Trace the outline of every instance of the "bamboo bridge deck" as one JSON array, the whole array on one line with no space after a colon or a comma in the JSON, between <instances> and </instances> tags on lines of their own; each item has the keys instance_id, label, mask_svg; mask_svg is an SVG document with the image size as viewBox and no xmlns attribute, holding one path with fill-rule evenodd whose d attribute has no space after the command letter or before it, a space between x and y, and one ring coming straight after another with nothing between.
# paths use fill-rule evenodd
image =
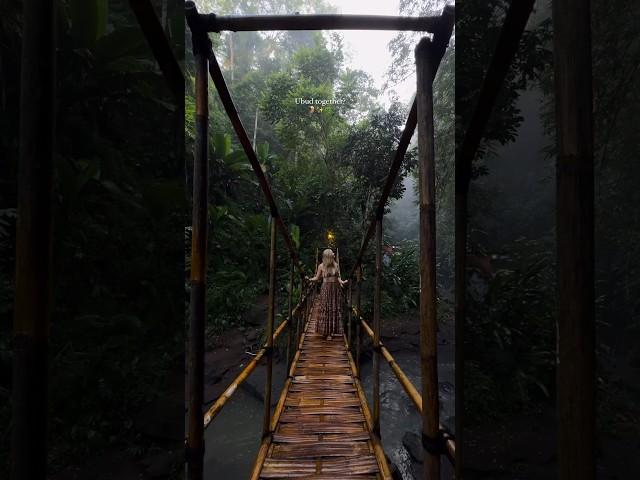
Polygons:
<instances>
[{"instance_id":1,"label":"bamboo bridge deck","mask_svg":"<svg viewBox=\"0 0 640 480\"><path fill-rule=\"evenodd\" d=\"M291 376L284 389L274 415L275 426L271 440L263 458L258 458L257 462L262 462L258 478L370 479L388 478L388 466L378 439L371 432L371 417L361 385L356 376L355 366L343 334L329 341L316 333L317 309L314 305L291 367Z\"/></svg>"}]
</instances>

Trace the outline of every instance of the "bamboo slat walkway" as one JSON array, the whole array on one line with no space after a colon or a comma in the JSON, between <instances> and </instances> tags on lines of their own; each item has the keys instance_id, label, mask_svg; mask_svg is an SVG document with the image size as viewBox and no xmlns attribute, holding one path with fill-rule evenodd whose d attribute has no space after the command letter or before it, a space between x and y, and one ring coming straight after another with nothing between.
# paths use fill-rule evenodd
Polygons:
<instances>
[{"instance_id":1,"label":"bamboo slat walkway","mask_svg":"<svg viewBox=\"0 0 640 480\"><path fill-rule=\"evenodd\" d=\"M359 381L355 375L355 366L344 337L338 336L329 341L316 333L317 309L314 304L291 369L292 376L282 394L274 419L276 423L260 472L260 478L368 479L390 478L388 466L378 439L371 432L371 416Z\"/></svg>"}]
</instances>

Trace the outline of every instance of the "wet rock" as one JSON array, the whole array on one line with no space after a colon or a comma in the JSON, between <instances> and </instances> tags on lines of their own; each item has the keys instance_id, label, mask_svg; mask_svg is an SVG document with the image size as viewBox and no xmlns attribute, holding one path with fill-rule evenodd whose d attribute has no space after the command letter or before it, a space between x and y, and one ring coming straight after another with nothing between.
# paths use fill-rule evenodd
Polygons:
<instances>
[{"instance_id":1,"label":"wet rock","mask_svg":"<svg viewBox=\"0 0 640 480\"><path fill-rule=\"evenodd\" d=\"M421 441L419 435L413 432L407 432L403 435L402 442L403 446L405 447L410 456L412 460L419 463L423 463L423 451Z\"/></svg>"},{"instance_id":2,"label":"wet rock","mask_svg":"<svg viewBox=\"0 0 640 480\"><path fill-rule=\"evenodd\" d=\"M257 299L256 303L249 311L245 313L243 319L246 324L256 326L260 326L264 325L267 316L268 306L268 295L263 295Z\"/></svg>"},{"instance_id":3,"label":"wet rock","mask_svg":"<svg viewBox=\"0 0 640 480\"><path fill-rule=\"evenodd\" d=\"M246 335L246 339L248 343L252 343L256 341L258 337L258 330L254 328L251 328L247 330Z\"/></svg>"}]
</instances>

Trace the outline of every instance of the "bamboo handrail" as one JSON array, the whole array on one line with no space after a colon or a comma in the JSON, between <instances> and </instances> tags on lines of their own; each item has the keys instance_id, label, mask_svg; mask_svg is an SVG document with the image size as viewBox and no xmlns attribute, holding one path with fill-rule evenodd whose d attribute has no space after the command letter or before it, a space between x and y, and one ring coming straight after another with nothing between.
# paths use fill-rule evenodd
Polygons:
<instances>
[{"instance_id":1,"label":"bamboo handrail","mask_svg":"<svg viewBox=\"0 0 640 480\"><path fill-rule=\"evenodd\" d=\"M238 375L218 398L214 404L207 411L204 416L204 428L206 428L222 409L243 381L253 372L264 355L267 349L265 344L256 355ZM291 319L295 317L299 309L308 299L306 294L297 306L293 309L291 317L286 319L279 324L273 335L273 344L285 329L291 325Z\"/></svg>"},{"instance_id":2,"label":"bamboo handrail","mask_svg":"<svg viewBox=\"0 0 640 480\"><path fill-rule=\"evenodd\" d=\"M403 371L395 360L393 356L380 340L380 349L383 356L391 368L397 379L420 414L423 412L423 408L422 399L416 388L408 377ZM447 437L445 444L447 457L454 465L455 453L455 440ZM358 314L357 310L353 308L354 316L359 319L362 327L369 337L373 339L373 330L362 317Z\"/></svg>"},{"instance_id":3,"label":"bamboo handrail","mask_svg":"<svg viewBox=\"0 0 640 480\"><path fill-rule=\"evenodd\" d=\"M267 347L263 346L254 357L227 388L218 398L214 404L209 408L204 417L204 425L205 429L217 415L242 382L251 374L267 351ZM289 323L289 319L287 319L280 323L273 335L273 341L274 343L284 329Z\"/></svg>"}]
</instances>

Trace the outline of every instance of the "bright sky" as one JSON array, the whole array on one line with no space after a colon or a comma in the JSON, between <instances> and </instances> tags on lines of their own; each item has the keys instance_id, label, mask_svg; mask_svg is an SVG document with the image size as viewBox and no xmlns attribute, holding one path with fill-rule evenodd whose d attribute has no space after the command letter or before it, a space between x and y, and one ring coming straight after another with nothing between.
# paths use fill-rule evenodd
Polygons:
<instances>
[{"instance_id":1,"label":"bright sky","mask_svg":"<svg viewBox=\"0 0 640 480\"><path fill-rule=\"evenodd\" d=\"M359 69L368 73L374 80L376 87L380 89L386 80L386 73L391 63L391 55L388 48L388 44L398 32L392 31L368 31L344 30L340 32L343 36L350 66L355 69ZM348 14L389 15L395 16L399 14L399 0L372 1L368 0L333 0L329 2L338 8L337 13ZM408 103L415 91L416 78L414 73L403 82L393 87L399 96L399 100L404 103ZM389 97L385 93L383 102L388 105Z\"/></svg>"}]
</instances>

